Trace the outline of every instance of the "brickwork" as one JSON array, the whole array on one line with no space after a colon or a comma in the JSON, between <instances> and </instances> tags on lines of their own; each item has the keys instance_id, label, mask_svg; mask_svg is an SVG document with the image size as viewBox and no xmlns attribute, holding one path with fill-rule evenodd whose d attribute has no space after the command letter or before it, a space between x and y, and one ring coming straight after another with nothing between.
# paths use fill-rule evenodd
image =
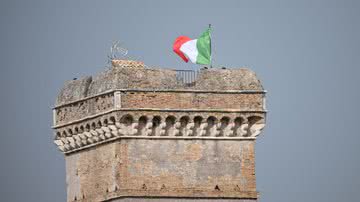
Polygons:
<instances>
[{"instance_id":1,"label":"brickwork","mask_svg":"<svg viewBox=\"0 0 360 202\"><path fill-rule=\"evenodd\" d=\"M100 146L93 149L72 154L66 157L68 178L68 201L82 200L87 201L101 201L124 196L149 196L186 197L221 197L244 198L257 198L255 179L254 160L254 141L221 141L197 140L193 141L185 140L166 140L158 141L137 139L133 140L129 139Z\"/></svg>"},{"instance_id":2,"label":"brickwork","mask_svg":"<svg viewBox=\"0 0 360 202\"><path fill-rule=\"evenodd\" d=\"M213 93L197 93L191 92L187 93L169 92L145 92L139 93L133 92L135 93L127 93L122 96L122 106L125 108L157 108L180 109L228 109L251 110L257 110L259 111L263 109L263 94L235 94Z\"/></svg>"}]
</instances>

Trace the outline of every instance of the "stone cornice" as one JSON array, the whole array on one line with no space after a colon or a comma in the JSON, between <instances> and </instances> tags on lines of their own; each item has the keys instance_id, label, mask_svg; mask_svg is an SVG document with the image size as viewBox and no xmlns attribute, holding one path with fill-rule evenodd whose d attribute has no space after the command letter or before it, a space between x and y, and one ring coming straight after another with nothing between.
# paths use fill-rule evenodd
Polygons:
<instances>
[{"instance_id":1,"label":"stone cornice","mask_svg":"<svg viewBox=\"0 0 360 202\"><path fill-rule=\"evenodd\" d=\"M220 199L218 198L227 199L257 199L259 196L259 192L255 191L238 191L234 193L230 193L222 191L203 190L194 188L196 189L187 189L181 190L177 189L176 191L168 190L164 191L160 190L143 190L121 189L111 193L106 197L106 201L120 198L135 197L141 197L164 198L174 198L174 200L178 198L184 198L209 199ZM195 192L195 196L189 198L189 195L194 195Z\"/></svg>"},{"instance_id":2,"label":"stone cornice","mask_svg":"<svg viewBox=\"0 0 360 202\"><path fill-rule=\"evenodd\" d=\"M147 112L137 110L129 111L119 110L115 112L110 112L93 117L87 120L83 120L63 126L57 126L56 129L55 143L61 151L67 154L101 144L119 139L167 139L190 140L230 140L234 141L253 140L260 134L265 125L265 114L260 112L234 113L210 112L193 113L183 112L170 112L162 111L157 113L151 112Z\"/></svg>"},{"instance_id":3,"label":"stone cornice","mask_svg":"<svg viewBox=\"0 0 360 202\"><path fill-rule=\"evenodd\" d=\"M195 140L199 139L208 140L231 140L235 141L248 140L255 140L265 125L265 95L266 91L262 90L208 90L186 89L115 89L71 102L64 103L53 108L54 117L53 128L56 132L55 143L61 151L67 154L118 139L166 139ZM169 105L164 100L174 103ZM156 98L156 102L150 100Z\"/></svg>"},{"instance_id":4,"label":"stone cornice","mask_svg":"<svg viewBox=\"0 0 360 202\"><path fill-rule=\"evenodd\" d=\"M160 136L156 137L157 136L117 136L119 137L115 137L107 139L106 140L90 144L74 149L67 151L63 151L63 150L59 148L64 154L69 154L80 151L99 145L111 142L122 139L141 139L162 140L211 140L222 141L220 140L227 141L252 141L256 140L256 137L180 137L171 137L163 136L165 137Z\"/></svg>"}]
</instances>

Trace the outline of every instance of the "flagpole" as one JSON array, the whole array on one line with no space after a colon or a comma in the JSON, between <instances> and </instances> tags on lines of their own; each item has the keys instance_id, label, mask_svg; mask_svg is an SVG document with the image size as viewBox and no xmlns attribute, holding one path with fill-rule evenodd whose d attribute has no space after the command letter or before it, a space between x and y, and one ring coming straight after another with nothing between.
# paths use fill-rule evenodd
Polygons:
<instances>
[{"instance_id":1,"label":"flagpole","mask_svg":"<svg viewBox=\"0 0 360 202\"><path fill-rule=\"evenodd\" d=\"M209 28L210 42L210 68L212 68L212 46L211 31L211 24L209 24Z\"/></svg>"}]
</instances>

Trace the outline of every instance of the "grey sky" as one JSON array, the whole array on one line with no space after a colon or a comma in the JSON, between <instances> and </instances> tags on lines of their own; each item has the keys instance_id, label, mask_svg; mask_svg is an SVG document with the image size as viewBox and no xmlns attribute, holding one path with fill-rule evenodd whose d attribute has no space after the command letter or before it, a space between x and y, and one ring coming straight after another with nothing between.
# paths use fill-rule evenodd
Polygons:
<instances>
[{"instance_id":1,"label":"grey sky","mask_svg":"<svg viewBox=\"0 0 360 202\"><path fill-rule=\"evenodd\" d=\"M256 164L257 186L261 194L261 202L295 202L312 201L316 202L359 201L360 179L360 134L357 126L359 120L360 26L360 1L329 0L239 1L117 1L25 1L3 0L0 4L0 58L1 122L0 159L0 201L66 201L65 168L63 156L52 143L53 134L51 128L52 114L51 110L57 94L65 81L77 77L94 74L103 70L106 63L106 56L112 41L118 39L126 43L131 57L144 61L146 65L173 68L194 68L192 64L184 64L171 50L173 39L182 34L195 38L204 31L210 22L213 28L214 65L234 67L248 66L258 74L268 92L267 99L268 113L266 130L256 143Z\"/></svg>"}]
</instances>

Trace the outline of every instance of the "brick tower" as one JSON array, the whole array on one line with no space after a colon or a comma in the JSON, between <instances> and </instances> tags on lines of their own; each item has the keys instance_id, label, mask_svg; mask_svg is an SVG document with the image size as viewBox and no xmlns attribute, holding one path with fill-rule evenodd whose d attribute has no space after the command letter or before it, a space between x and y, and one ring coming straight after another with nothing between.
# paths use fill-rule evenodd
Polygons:
<instances>
[{"instance_id":1,"label":"brick tower","mask_svg":"<svg viewBox=\"0 0 360 202\"><path fill-rule=\"evenodd\" d=\"M67 82L60 92L53 110L54 114L55 143L65 156L66 166L67 201L191 201L229 201L252 202L258 199L256 188L254 147L256 139L265 125L265 91L254 73L247 69L204 69L199 72L188 72L165 69L146 68L142 62L123 60L112 60L112 68L92 77L87 77Z\"/></svg>"}]
</instances>

